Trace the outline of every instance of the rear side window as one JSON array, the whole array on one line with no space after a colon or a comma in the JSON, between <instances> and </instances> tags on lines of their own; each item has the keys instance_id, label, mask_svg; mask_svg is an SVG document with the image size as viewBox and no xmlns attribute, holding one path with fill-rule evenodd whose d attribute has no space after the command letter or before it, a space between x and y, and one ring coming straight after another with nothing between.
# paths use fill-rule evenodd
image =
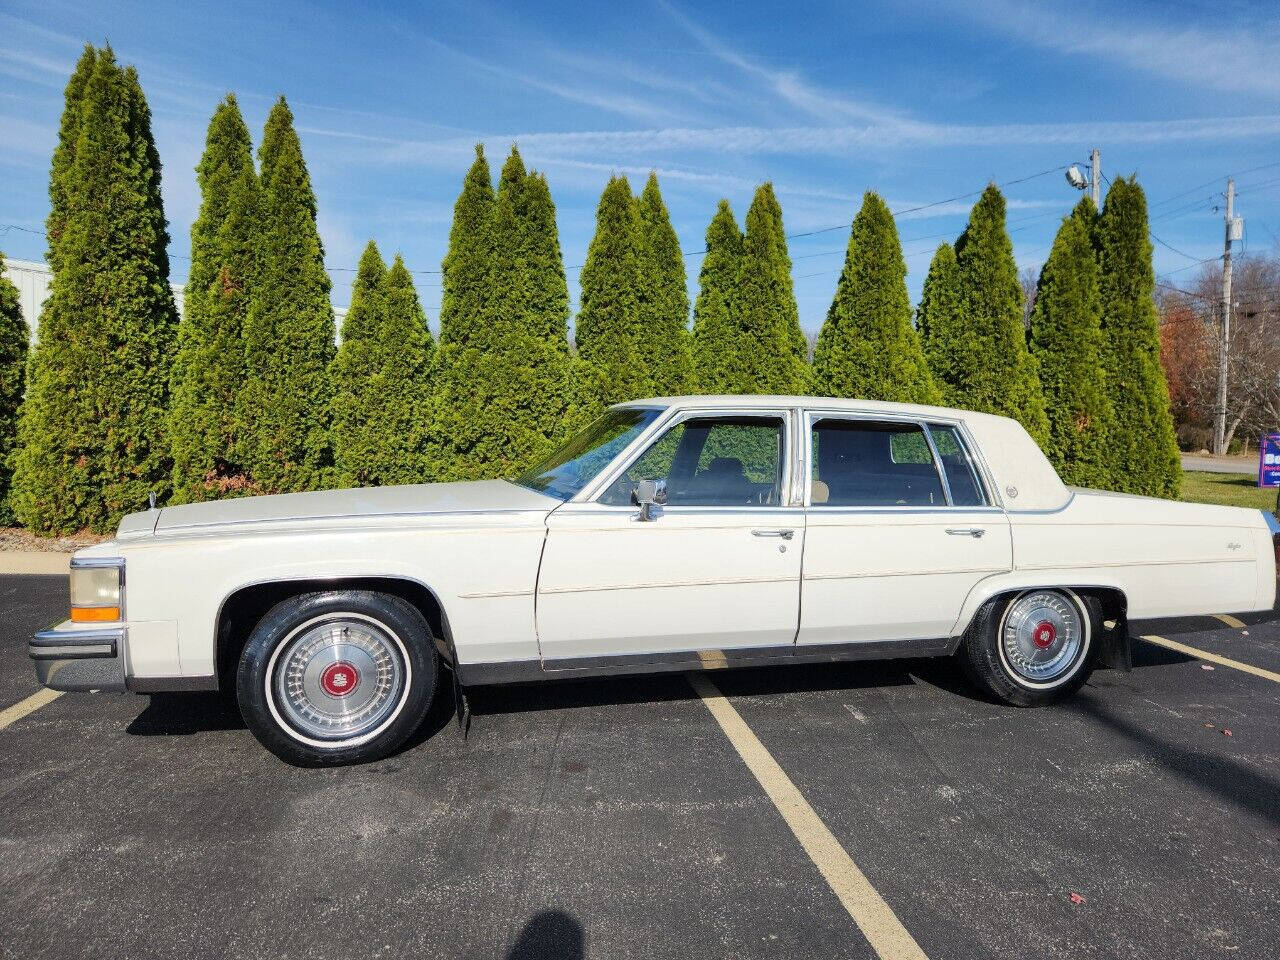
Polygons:
<instances>
[{"instance_id":1,"label":"rear side window","mask_svg":"<svg viewBox=\"0 0 1280 960\"><path fill-rule=\"evenodd\" d=\"M812 481L811 502L816 506L945 506L947 502L940 476L923 429L918 424L836 419L815 420L812 429Z\"/></svg>"},{"instance_id":2,"label":"rear side window","mask_svg":"<svg viewBox=\"0 0 1280 960\"><path fill-rule=\"evenodd\" d=\"M984 506L988 503L974 463L955 427L941 424L930 424L929 429L945 471L954 506Z\"/></svg>"}]
</instances>

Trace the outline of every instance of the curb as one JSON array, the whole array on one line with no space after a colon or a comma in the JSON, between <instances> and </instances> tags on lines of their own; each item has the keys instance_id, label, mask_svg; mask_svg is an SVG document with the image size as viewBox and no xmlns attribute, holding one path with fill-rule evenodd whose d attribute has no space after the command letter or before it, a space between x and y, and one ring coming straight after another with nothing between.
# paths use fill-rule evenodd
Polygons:
<instances>
[{"instance_id":1,"label":"curb","mask_svg":"<svg viewBox=\"0 0 1280 960\"><path fill-rule=\"evenodd\" d=\"M71 554L34 551L0 551L0 575L26 574L31 575L68 575Z\"/></svg>"}]
</instances>

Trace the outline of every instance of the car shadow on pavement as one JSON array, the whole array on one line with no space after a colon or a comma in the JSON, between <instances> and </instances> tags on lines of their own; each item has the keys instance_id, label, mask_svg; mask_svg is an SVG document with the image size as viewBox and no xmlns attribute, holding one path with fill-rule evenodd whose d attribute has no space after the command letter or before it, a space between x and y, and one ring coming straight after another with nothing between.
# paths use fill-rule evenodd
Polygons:
<instances>
[{"instance_id":1,"label":"car shadow on pavement","mask_svg":"<svg viewBox=\"0 0 1280 960\"><path fill-rule=\"evenodd\" d=\"M1231 757L1180 746L1117 715L1095 698L1077 698L1064 706L1093 719L1129 740L1134 746L1134 753L1161 767L1196 790L1211 791L1227 803L1250 812L1274 825L1280 825L1280 782Z\"/></svg>"},{"instance_id":2,"label":"car shadow on pavement","mask_svg":"<svg viewBox=\"0 0 1280 960\"><path fill-rule=\"evenodd\" d=\"M126 726L126 733L141 736L179 736L211 731L246 729L233 695L217 691L206 692L160 693L150 695L148 706Z\"/></svg>"},{"instance_id":3,"label":"car shadow on pavement","mask_svg":"<svg viewBox=\"0 0 1280 960\"><path fill-rule=\"evenodd\" d=\"M468 692L472 714L477 718L490 715L586 707L695 700L699 697L681 672L612 677L552 679L528 684L471 688ZM887 660L850 663L748 667L704 672L728 696L776 695L797 692L854 689L885 686L908 685L917 682L911 675L919 660Z\"/></svg>"},{"instance_id":4,"label":"car shadow on pavement","mask_svg":"<svg viewBox=\"0 0 1280 960\"><path fill-rule=\"evenodd\" d=\"M582 960L585 954L585 938L582 926L572 915L560 910L545 910L539 912L526 923L513 946L506 955L506 960Z\"/></svg>"}]
</instances>

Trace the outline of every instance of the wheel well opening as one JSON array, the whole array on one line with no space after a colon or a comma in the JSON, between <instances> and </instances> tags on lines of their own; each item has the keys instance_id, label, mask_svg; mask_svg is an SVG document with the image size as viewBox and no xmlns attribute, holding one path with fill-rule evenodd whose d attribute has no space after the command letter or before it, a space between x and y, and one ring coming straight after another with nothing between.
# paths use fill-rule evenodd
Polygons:
<instances>
[{"instance_id":1,"label":"wheel well opening","mask_svg":"<svg viewBox=\"0 0 1280 960\"><path fill-rule=\"evenodd\" d=\"M454 663L453 644L447 617L438 599L431 590L419 582L396 577L355 577L338 579L277 581L246 586L229 595L222 605L216 626L216 661L219 684L222 689L233 689L236 668L247 639L263 616L281 601L303 594L336 590L369 590L396 596L410 603L420 610L431 629L441 655L448 664Z\"/></svg>"}]
</instances>

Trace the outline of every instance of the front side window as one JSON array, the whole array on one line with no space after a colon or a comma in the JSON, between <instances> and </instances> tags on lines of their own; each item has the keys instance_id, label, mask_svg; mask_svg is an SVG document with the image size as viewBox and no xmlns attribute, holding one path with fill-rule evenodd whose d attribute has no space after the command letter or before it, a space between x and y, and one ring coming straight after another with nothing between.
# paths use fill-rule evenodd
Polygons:
<instances>
[{"instance_id":1,"label":"front side window","mask_svg":"<svg viewBox=\"0 0 1280 960\"><path fill-rule=\"evenodd\" d=\"M771 416L707 416L682 420L657 439L600 497L601 504L628 505L636 485L643 480L658 480L665 488L667 506L776 506L782 504L782 480L784 457L784 428L782 418Z\"/></svg>"},{"instance_id":2,"label":"front side window","mask_svg":"<svg viewBox=\"0 0 1280 960\"><path fill-rule=\"evenodd\" d=\"M812 503L817 506L946 506L947 499L925 432L918 424L825 418L813 421L811 439Z\"/></svg>"},{"instance_id":3,"label":"front side window","mask_svg":"<svg viewBox=\"0 0 1280 960\"><path fill-rule=\"evenodd\" d=\"M562 444L540 462L535 464L514 480L520 485L567 501L577 494L613 461L615 457L654 421L663 411L651 408L625 408L610 410Z\"/></svg>"}]
</instances>

